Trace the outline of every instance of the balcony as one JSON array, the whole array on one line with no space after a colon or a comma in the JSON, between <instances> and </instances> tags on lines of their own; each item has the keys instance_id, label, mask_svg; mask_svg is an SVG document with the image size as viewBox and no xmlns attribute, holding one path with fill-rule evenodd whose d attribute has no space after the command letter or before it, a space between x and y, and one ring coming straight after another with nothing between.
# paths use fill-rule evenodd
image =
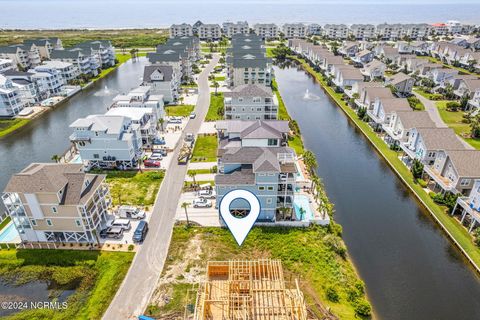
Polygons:
<instances>
[{"instance_id":1,"label":"balcony","mask_svg":"<svg viewBox=\"0 0 480 320\"><path fill-rule=\"evenodd\" d=\"M71 142L75 142L86 141L90 142L91 141L91 137L87 135L81 133L75 132L72 134L71 134L69 138Z\"/></svg>"}]
</instances>

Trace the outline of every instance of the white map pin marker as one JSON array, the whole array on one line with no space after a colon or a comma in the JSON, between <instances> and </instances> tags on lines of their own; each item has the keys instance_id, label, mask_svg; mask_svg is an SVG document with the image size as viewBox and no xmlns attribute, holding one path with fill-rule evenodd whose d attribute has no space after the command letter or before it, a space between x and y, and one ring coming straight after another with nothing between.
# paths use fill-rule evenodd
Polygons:
<instances>
[{"instance_id":1,"label":"white map pin marker","mask_svg":"<svg viewBox=\"0 0 480 320\"><path fill-rule=\"evenodd\" d=\"M233 235L239 246L241 246L259 215L260 211L260 203L257 197L250 191L240 189L231 191L222 197L219 208L220 214ZM234 217L230 212L230 204L236 199L244 199L250 204L250 212L246 217L240 218Z\"/></svg>"}]
</instances>

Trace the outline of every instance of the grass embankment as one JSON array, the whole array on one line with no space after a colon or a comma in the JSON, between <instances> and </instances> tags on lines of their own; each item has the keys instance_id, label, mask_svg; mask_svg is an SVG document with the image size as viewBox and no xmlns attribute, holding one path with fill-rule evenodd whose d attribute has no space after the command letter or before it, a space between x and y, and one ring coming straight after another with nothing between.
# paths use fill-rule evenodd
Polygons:
<instances>
[{"instance_id":1,"label":"grass embankment","mask_svg":"<svg viewBox=\"0 0 480 320\"><path fill-rule=\"evenodd\" d=\"M124 278L134 257L134 253L67 250L0 250L0 276L9 283L13 285L20 285L35 281L43 281L59 288L50 292L52 298L59 295L63 290L75 289L74 293L67 299L68 307L64 309L44 309L26 310L4 318L9 320L36 319L100 319L110 303Z\"/></svg>"},{"instance_id":2,"label":"grass embankment","mask_svg":"<svg viewBox=\"0 0 480 320\"><path fill-rule=\"evenodd\" d=\"M30 120L26 119L0 119L0 138L5 136L15 131L24 126L30 122Z\"/></svg>"},{"instance_id":3,"label":"grass embankment","mask_svg":"<svg viewBox=\"0 0 480 320\"><path fill-rule=\"evenodd\" d=\"M9 216L5 218L0 224L0 233L6 225L11 221L11 217Z\"/></svg>"},{"instance_id":4,"label":"grass embankment","mask_svg":"<svg viewBox=\"0 0 480 320\"><path fill-rule=\"evenodd\" d=\"M21 43L26 39L53 37L59 37L62 41L64 47L69 47L88 40L110 40L113 46L120 48L136 48L151 47L158 44L163 43L168 39L168 29L125 29L103 30L91 30L83 29L81 30L3 30L0 33L0 45L4 45Z\"/></svg>"},{"instance_id":5,"label":"grass embankment","mask_svg":"<svg viewBox=\"0 0 480 320\"><path fill-rule=\"evenodd\" d=\"M290 122L291 125L294 120L289 115L284 102L279 92L277 84L275 80L272 80L272 89L277 98L278 104L278 120L285 120ZM303 141L298 127L295 122L295 130L293 130L289 136L288 145L295 151L297 155L301 155L305 152L304 147Z\"/></svg>"},{"instance_id":6,"label":"grass embankment","mask_svg":"<svg viewBox=\"0 0 480 320\"><path fill-rule=\"evenodd\" d=\"M468 138L470 137L471 129L469 124L463 122L463 118L464 112L460 110L458 111L447 111L446 104L450 101L437 101L436 104L442 119L447 125L455 131L457 135L461 137L472 146L478 150L480 150L480 139Z\"/></svg>"},{"instance_id":7,"label":"grass embankment","mask_svg":"<svg viewBox=\"0 0 480 320\"><path fill-rule=\"evenodd\" d=\"M348 106L346 102L342 100L342 94L336 93L332 87L328 87L323 79L321 74L315 72L305 60L294 57L291 58L300 62L306 71L315 77L329 95L356 125L369 140L392 168L435 218L444 228L453 239L458 246L469 256L471 260L477 267L480 266L480 249L472 242L472 237L464 227L460 225L456 219L447 214L447 207L437 205L423 189L420 185L415 182L411 173L398 157L398 153L390 149L380 137L376 135L367 123L359 119L355 111Z\"/></svg>"},{"instance_id":8,"label":"grass embankment","mask_svg":"<svg viewBox=\"0 0 480 320\"><path fill-rule=\"evenodd\" d=\"M189 116L192 111L194 110L195 106L193 105L170 105L172 106L167 106L165 107L165 111L167 116L180 116L184 117L185 116Z\"/></svg>"},{"instance_id":9,"label":"grass embankment","mask_svg":"<svg viewBox=\"0 0 480 320\"><path fill-rule=\"evenodd\" d=\"M210 100L210 105L206 116L205 121L214 121L223 119L224 109L224 96L222 92L218 92L217 94L213 93L211 93Z\"/></svg>"},{"instance_id":10,"label":"grass embankment","mask_svg":"<svg viewBox=\"0 0 480 320\"><path fill-rule=\"evenodd\" d=\"M164 171L146 171L142 172L136 171L106 171L108 172L94 171L97 173L106 173L107 176L106 180L109 186L113 205L129 205L146 206L153 205L158 191L164 176Z\"/></svg>"},{"instance_id":11,"label":"grass embankment","mask_svg":"<svg viewBox=\"0 0 480 320\"><path fill-rule=\"evenodd\" d=\"M197 140L196 138L195 145L193 151L191 162L215 162L217 159L217 153L218 143L216 135L198 135Z\"/></svg>"},{"instance_id":12,"label":"grass embankment","mask_svg":"<svg viewBox=\"0 0 480 320\"><path fill-rule=\"evenodd\" d=\"M346 257L345 247L340 236L327 227L293 228L253 228L240 248L227 229L177 226L174 229L168 255L161 279L159 292L169 292L168 296L174 297L169 303L148 306L147 313L156 316L169 316L174 319L176 315L183 315L187 290L196 282L201 281L204 274L207 261L215 261L257 259L281 259L284 270L287 288L294 285L293 280L298 278L309 310L321 319L324 308L329 307L331 311L342 319L356 319L355 308L366 303L363 282L358 279L355 271Z\"/></svg>"}]
</instances>

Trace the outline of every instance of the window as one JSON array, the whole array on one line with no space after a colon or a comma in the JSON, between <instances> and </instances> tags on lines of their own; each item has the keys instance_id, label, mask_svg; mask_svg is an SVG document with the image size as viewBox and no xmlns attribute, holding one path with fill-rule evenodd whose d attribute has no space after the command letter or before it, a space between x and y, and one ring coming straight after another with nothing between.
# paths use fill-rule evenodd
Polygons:
<instances>
[{"instance_id":1,"label":"window","mask_svg":"<svg viewBox=\"0 0 480 320\"><path fill-rule=\"evenodd\" d=\"M263 186L259 186L258 189L260 191L264 191L265 189L265 187Z\"/></svg>"},{"instance_id":2,"label":"window","mask_svg":"<svg viewBox=\"0 0 480 320\"><path fill-rule=\"evenodd\" d=\"M254 97L253 100L254 103L260 103L261 102L261 98L259 97Z\"/></svg>"},{"instance_id":3,"label":"window","mask_svg":"<svg viewBox=\"0 0 480 320\"><path fill-rule=\"evenodd\" d=\"M460 184L462 185L460 186L466 186L470 184L470 179L462 179Z\"/></svg>"},{"instance_id":4,"label":"window","mask_svg":"<svg viewBox=\"0 0 480 320\"><path fill-rule=\"evenodd\" d=\"M99 154L93 154L93 158L95 159L99 159Z\"/></svg>"},{"instance_id":5,"label":"window","mask_svg":"<svg viewBox=\"0 0 480 320\"><path fill-rule=\"evenodd\" d=\"M36 220L35 219L31 219L31 222L32 226L37 226Z\"/></svg>"},{"instance_id":6,"label":"window","mask_svg":"<svg viewBox=\"0 0 480 320\"><path fill-rule=\"evenodd\" d=\"M48 226L52 226L53 224L51 220L50 219L46 219L46 223Z\"/></svg>"},{"instance_id":7,"label":"window","mask_svg":"<svg viewBox=\"0 0 480 320\"><path fill-rule=\"evenodd\" d=\"M81 227L82 223L81 222L79 219L76 219L75 222L78 227Z\"/></svg>"},{"instance_id":8,"label":"window","mask_svg":"<svg viewBox=\"0 0 480 320\"><path fill-rule=\"evenodd\" d=\"M51 207L52 214L53 213L57 213L57 208L55 207Z\"/></svg>"},{"instance_id":9,"label":"window","mask_svg":"<svg viewBox=\"0 0 480 320\"><path fill-rule=\"evenodd\" d=\"M278 143L277 139L268 139L268 146L276 146Z\"/></svg>"},{"instance_id":10,"label":"window","mask_svg":"<svg viewBox=\"0 0 480 320\"><path fill-rule=\"evenodd\" d=\"M268 191L273 191L274 189L274 187L272 186L268 186L267 190L268 188Z\"/></svg>"},{"instance_id":11,"label":"window","mask_svg":"<svg viewBox=\"0 0 480 320\"><path fill-rule=\"evenodd\" d=\"M256 110L257 112L261 112L262 110L262 108L257 108Z\"/></svg>"},{"instance_id":12,"label":"window","mask_svg":"<svg viewBox=\"0 0 480 320\"><path fill-rule=\"evenodd\" d=\"M259 173L258 176L265 176L265 173Z\"/></svg>"}]
</instances>

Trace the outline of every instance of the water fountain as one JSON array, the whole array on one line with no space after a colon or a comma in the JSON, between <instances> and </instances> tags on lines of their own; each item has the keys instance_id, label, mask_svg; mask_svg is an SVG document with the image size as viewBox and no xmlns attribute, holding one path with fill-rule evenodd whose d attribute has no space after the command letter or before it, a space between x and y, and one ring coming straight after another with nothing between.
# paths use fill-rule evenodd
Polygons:
<instances>
[{"instance_id":1,"label":"water fountain","mask_svg":"<svg viewBox=\"0 0 480 320\"><path fill-rule=\"evenodd\" d=\"M308 88L307 88L303 97L304 100L319 100L320 98L320 97L316 95L309 92Z\"/></svg>"}]
</instances>

